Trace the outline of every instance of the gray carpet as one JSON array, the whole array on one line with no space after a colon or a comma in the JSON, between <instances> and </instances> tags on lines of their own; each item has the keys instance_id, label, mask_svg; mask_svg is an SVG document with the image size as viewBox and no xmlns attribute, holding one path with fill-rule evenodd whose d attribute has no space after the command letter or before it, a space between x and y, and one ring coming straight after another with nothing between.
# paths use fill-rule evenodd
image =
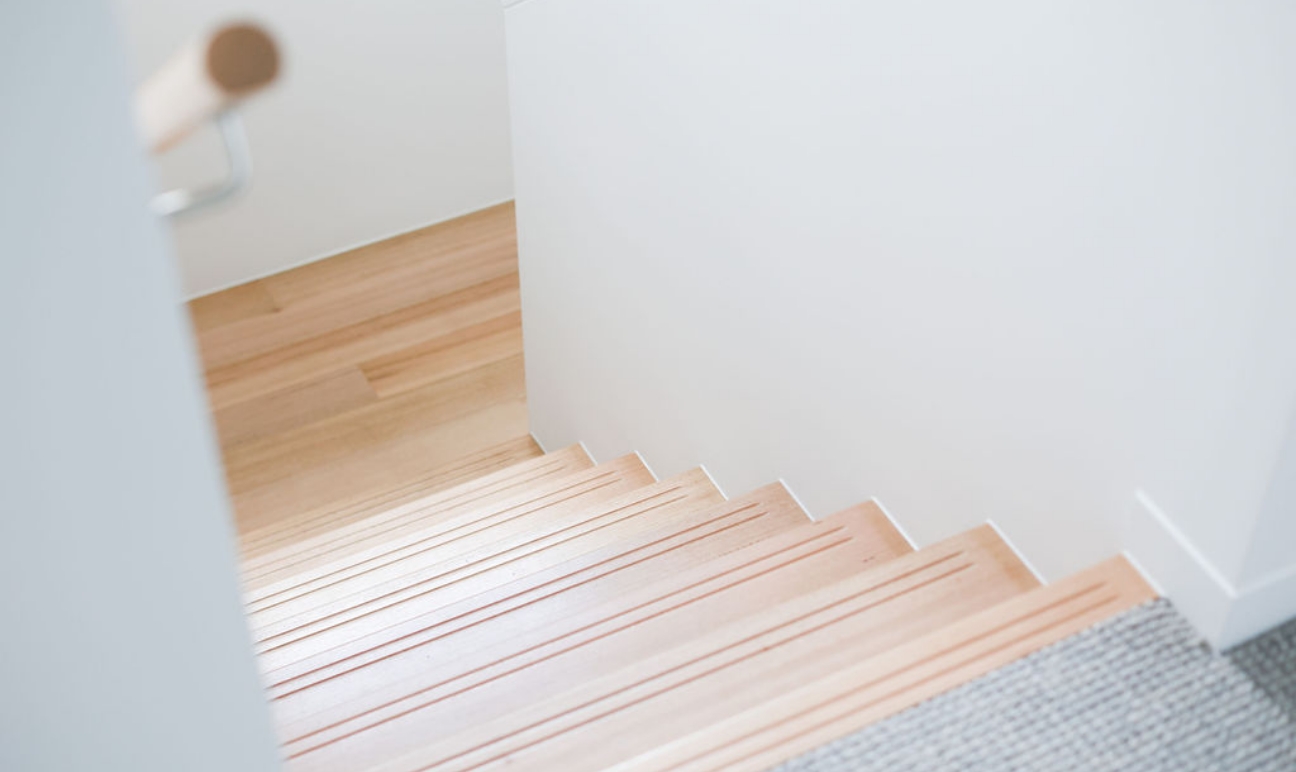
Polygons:
<instances>
[{"instance_id":1,"label":"gray carpet","mask_svg":"<svg viewBox=\"0 0 1296 772\"><path fill-rule=\"evenodd\" d=\"M1285 625L1228 652L1227 657L1239 668L1281 708L1296 723L1296 619Z\"/></svg>"},{"instance_id":2,"label":"gray carpet","mask_svg":"<svg viewBox=\"0 0 1296 772\"><path fill-rule=\"evenodd\" d=\"M1210 651L1165 600L1152 602L925 703L781 765L778 772L910 771L914 772L1036 770L1175 772L1291 772L1296 769L1296 622L1221 656Z\"/></svg>"}]
</instances>

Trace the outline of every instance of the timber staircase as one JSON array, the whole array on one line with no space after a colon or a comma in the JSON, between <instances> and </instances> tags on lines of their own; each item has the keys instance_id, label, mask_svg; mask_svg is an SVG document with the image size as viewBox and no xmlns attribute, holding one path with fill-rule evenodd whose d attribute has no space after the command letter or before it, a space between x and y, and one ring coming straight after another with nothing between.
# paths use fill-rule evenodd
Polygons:
<instances>
[{"instance_id":1,"label":"timber staircase","mask_svg":"<svg viewBox=\"0 0 1296 772\"><path fill-rule=\"evenodd\" d=\"M814 523L780 484L726 500L701 469L658 482L636 455L596 465L575 446L438 490L430 487L327 518L298 519L264 527L243 539L248 614L288 767L292 772L533 769L542 770L761 770L958 685L1151 598L1153 592L1119 557L1044 587L988 525L914 551L876 504L865 503Z\"/></svg>"}]
</instances>

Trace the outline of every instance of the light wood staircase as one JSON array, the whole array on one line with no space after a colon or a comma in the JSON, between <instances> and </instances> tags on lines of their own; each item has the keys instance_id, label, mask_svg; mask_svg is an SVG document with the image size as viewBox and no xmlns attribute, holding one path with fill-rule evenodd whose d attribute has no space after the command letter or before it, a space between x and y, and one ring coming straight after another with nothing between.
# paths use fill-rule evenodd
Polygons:
<instances>
[{"instance_id":1,"label":"light wood staircase","mask_svg":"<svg viewBox=\"0 0 1296 772\"><path fill-rule=\"evenodd\" d=\"M523 769L586 770L761 770L922 701L1149 599L1153 591L1119 557L1044 587L991 527L983 526L915 551L876 505L867 502L815 523L778 483L727 501L701 469L658 482L636 455L594 465L581 448L572 446L468 481L452 476L450 486L423 485L334 515L282 521L245 535L243 570L252 629L289 770L296 772Z\"/></svg>"}]
</instances>

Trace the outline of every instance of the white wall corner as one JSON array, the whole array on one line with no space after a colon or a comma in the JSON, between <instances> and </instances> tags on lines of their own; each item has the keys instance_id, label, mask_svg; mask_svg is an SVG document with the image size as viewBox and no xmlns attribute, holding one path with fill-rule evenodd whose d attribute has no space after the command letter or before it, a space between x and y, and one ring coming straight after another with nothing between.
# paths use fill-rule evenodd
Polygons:
<instances>
[{"instance_id":1,"label":"white wall corner","mask_svg":"<svg viewBox=\"0 0 1296 772\"><path fill-rule=\"evenodd\" d=\"M1290 569L1238 588L1221 573L1144 491L1138 491L1127 522L1124 537L1126 555L1156 589L1166 596L1214 648L1227 649L1267 630L1296 615L1296 569Z\"/></svg>"}]
</instances>

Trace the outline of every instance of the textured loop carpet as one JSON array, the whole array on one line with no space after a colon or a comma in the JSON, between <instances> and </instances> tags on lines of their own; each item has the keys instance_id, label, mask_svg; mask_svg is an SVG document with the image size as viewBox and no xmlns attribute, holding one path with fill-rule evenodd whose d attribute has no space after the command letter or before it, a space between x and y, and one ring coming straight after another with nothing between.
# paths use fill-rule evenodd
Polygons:
<instances>
[{"instance_id":1,"label":"textured loop carpet","mask_svg":"<svg viewBox=\"0 0 1296 772\"><path fill-rule=\"evenodd\" d=\"M779 772L840 772L862 770L909 772L1040 770L1175 772L1290 772L1296 769L1296 623L1291 623L1224 655L1211 652L1167 601L1159 599L964 686L779 766Z\"/></svg>"}]
</instances>

